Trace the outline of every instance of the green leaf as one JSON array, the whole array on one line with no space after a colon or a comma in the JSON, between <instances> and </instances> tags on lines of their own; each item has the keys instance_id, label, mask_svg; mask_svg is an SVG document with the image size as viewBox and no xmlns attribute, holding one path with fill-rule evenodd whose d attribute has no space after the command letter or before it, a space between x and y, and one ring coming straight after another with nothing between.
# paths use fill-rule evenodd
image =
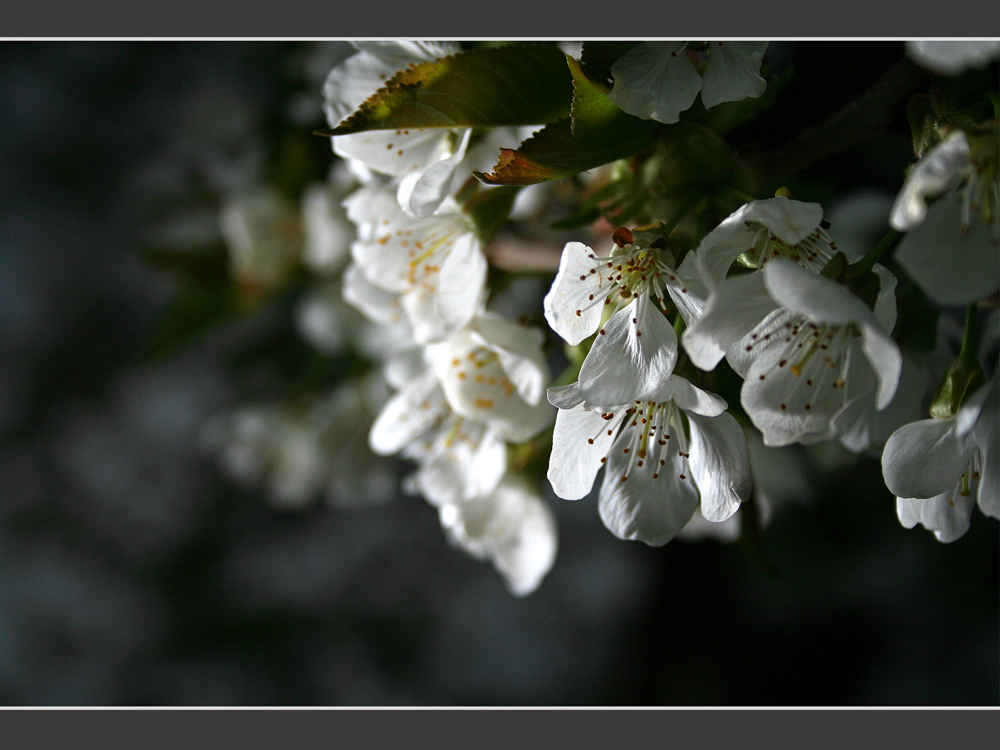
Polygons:
<instances>
[{"instance_id":1,"label":"green leaf","mask_svg":"<svg viewBox=\"0 0 1000 750\"><path fill-rule=\"evenodd\" d=\"M501 149L500 159L490 174L474 173L484 183L498 185L527 185L564 177L632 156L650 144L663 125L654 121L643 120L623 112L609 100L603 90L591 82L573 58L566 58L573 80L572 117L548 125L515 149Z\"/></svg>"},{"instance_id":2,"label":"green leaf","mask_svg":"<svg viewBox=\"0 0 1000 750\"><path fill-rule=\"evenodd\" d=\"M435 61L412 65L394 76L353 114L332 130L318 131L323 135L342 135L378 129L458 127L489 127L546 124L568 116L572 92L572 80L565 63L565 56L555 45L542 43L524 43L492 48L480 48L464 51Z\"/></svg>"},{"instance_id":3,"label":"green leaf","mask_svg":"<svg viewBox=\"0 0 1000 750\"><path fill-rule=\"evenodd\" d=\"M584 139L600 137L601 130L613 124L624 113L607 96L607 92L590 81L584 73L577 61L567 56L566 61L573 79L573 98L571 108L571 128L574 136Z\"/></svg>"}]
</instances>

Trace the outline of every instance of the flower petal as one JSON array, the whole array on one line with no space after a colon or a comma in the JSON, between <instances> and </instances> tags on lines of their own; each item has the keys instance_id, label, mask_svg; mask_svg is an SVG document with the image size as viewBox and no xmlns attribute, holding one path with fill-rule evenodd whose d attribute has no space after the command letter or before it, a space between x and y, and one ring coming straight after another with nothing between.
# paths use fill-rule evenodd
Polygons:
<instances>
[{"instance_id":1,"label":"flower petal","mask_svg":"<svg viewBox=\"0 0 1000 750\"><path fill-rule=\"evenodd\" d=\"M561 409L557 412L553 434L553 445L547 475L554 493L561 498L571 500L583 498L591 491L595 478L611 448L618 428L625 416L624 411L619 411L611 420L605 420L601 414L577 406L571 409Z\"/></svg>"},{"instance_id":2,"label":"flower petal","mask_svg":"<svg viewBox=\"0 0 1000 750\"><path fill-rule=\"evenodd\" d=\"M731 278L710 297L701 318L683 332L682 341L685 349L692 362L702 370L711 371L732 346L748 335L770 314L779 307L767 292L761 273L750 273Z\"/></svg>"},{"instance_id":3,"label":"flower petal","mask_svg":"<svg viewBox=\"0 0 1000 750\"><path fill-rule=\"evenodd\" d=\"M941 305L966 305L989 296L1000 286L1000 254L992 239L990 226L982 220L978 212L973 215L967 231L962 231L962 196L958 193L949 193L930 206L926 219L903 237L896 251L896 259L927 295Z\"/></svg>"},{"instance_id":4,"label":"flower petal","mask_svg":"<svg viewBox=\"0 0 1000 750\"><path fill-rule=\"evenodd\" d=\"M934 531L936 539L943 543L952 542L964 535L969 528L974 501L970 496L963 496L953 489L932 498L924 499L913 499L897 498L897 514L903 527L910 528L919 523L929 530Z\"/></svg>"},{"instance_id":5,"label":"flower petal","mask_svg":"<svg viewBox=\"0 0 1000 750\"><path fill-rule=\"evenodd\" d=\"M963 449L954 432L954 419L927 419L905 425L892 434L886 444L882 456L883 477L889 490L898 497L923 499L935 497L952 489L968 465L974 446Z\"/></svg>"},{"instance_id":6,"label":"flower petal","mask_svg":"<svg viewBox=\"0 0 1000 750\"><path fill-rule=\"evenodd\" d=\"M564 247L560 261L560 266L552 285L543 302L544 316L552 330L574 347L599 328L603 307L602 303L594 304L595 300L600 301L607 297L608 289L601 289L601 274L594 273L593 250L583 243L571 242Z\"/></svg>"},{"instance_id":7,"label":"flower petal","mask_svg":"<svg viewBox=\"0 0 1000 750\"><path fill-rule=\"evenodd\" d=\"M639 298L613 315L605 324L582 365L579 376L580 391L587 406L596 408L615 406L643 398L658 387L671 374L677 358L677 341L675 332L667 319L658 308L646 298Z\"/></svg>"},{"instance_id":8,"label":"flower petal","mask_svg":"<svg viewBox=\"0 0 1000 750\"><path fill-rule=\"evenodd\" d=\"M666 466L659 466L656 461L646 461L643 466L630 466L629 457L623 453L621 445L617 444L611 448L598 503L600 515L606 527L619 539L641 541L651 546L662 546L674 538L691 519L698 507L699 494L686 459L675 454Z\"/></svg>"},{"instance_id":9,"label":"flower petal","mask_svg":"<svg viewBox=\"0 0 1000 750\"><path fill-rule=\"evenodd\" d=\"M528 404L534 405L541 402L550 379L550 372L543 350L544 336L539 329L526 327L500 315L486 311L476 316L470 326L470 334L474 341L496 353L502 368L521 396Z\"/></svg>"},{"instance_id":10,"label":"flower petal","mask_svg":"<svg viewBox=\"0 0 1000 750\"><path fill-rule=\"evenodd\" d=\"M744 433L734 418L727 411L714 417L706 417L688 412L691 439L689 464L701 496L701 513L708 521L721 522L734 514L741 503L749 498L752 487L749 453Z\"/></svg>"},{"instance_id":11,"label":"flower petal","mask_svg":"<svg viewBox=\"0 0 1000 750\"><path fill-rule=\"evenodd\" d=\"M762 224L783 242L789 245L797 245L811 235L819 226L823 218L823 210L821 204L794 200L783 196L755 201L745 206L738 212L742 221Z\"/></svg>"},{"instance_id":12,"label":"flower petal","mask_svg":"<svg viewBox=\"0 0 1000 750\"><path fill-rule=\"evenodd\" d=\"M908 40L906 44L907 54L922 66L936 73L946 75L957 75L972 67L983 67L1000 55L1000 40L965 40L959 41L923 40Z\"/></svg>"},{"instance_id":13,"label":"flower petal","mask_svg":"<svg viewBox=\"0 0 1000 750\"><path fill-rule=\"evenodd\" d=\"M466 128L458 144L451 155L432 164L421 172L414 172L405 176L400 182L397 198L404 211L417 218L425 218L433 214L451 193L456 172L465 155L472 132L472 128Z\"/></svg>"},{"instance_id":14,"label":"flower petal","mask_svg":"<svg viewBox=\"0 0 1000 750\"><path fill-rule=\"evenodd\" d=\"M609 99L625 112L644 119L670 124L678 121L680 113L690 108L702 86L702 79L684 50L685 42L642 42L631 48L610 67L615 82L608 95Z\"/></svg>"},{"instance_id":15,"label":"flower petal","mask_svg":"<svg viewBox=\"0 0 1000 750\"><path fill-rule=\"evenodd\" d=\"M844 286L828 278L809 271L786 259L776 258L767 263L761 271L768 292L776 302L795 314L804 316L814 322L836 324L852 322L878 325L871 310Z\"/></svg>"},{"instance_id":16,"label":"flower petal","mask_svg":"<svg viewBox=\"0 0 1000 750\"><path fill-rule=\"evenodd\" d=\"M661 403L672 400L683 410L707 417L714 417L723 413L727 407L727 402L720 396L703 390L693 385L685 378L672 374L666 380L656 391L646 397L650 401Z\"/></svg>"},{"instance_id":17,"label":"flower petal","mask_svg":"<svg viewBox=\"0 0 1000 750\"><path fill-rule=\"evenodd\" d=\"M896 199L890 214L890 225L898 231L908 231L924 221L927 215L927 198L937 197L953 186L960 179L970 163L970 147L963 131L957 130L927 152L913 169Z\"/></svg>"},{"instance_id":18,"label":"flower petal","mask_svg":"<svg viewBox=\"0 0 1000 750\"><path fill-rule=\"evenodd\" d=\"M766 82L759 74L762 61L768 42L718 42L710 44L709 58L703 77L701 95L705 108L711 108L720 103L758 97L762 94L766 87Z\"/></svg>"}]
</instances>

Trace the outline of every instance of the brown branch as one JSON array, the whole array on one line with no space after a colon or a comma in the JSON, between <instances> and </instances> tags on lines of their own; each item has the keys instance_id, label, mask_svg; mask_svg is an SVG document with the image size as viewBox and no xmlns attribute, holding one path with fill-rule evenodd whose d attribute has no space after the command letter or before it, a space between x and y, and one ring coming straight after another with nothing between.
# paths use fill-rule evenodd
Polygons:
<instances>
[{"instance_id":1,"label":"brown branch","mask_svg":"<svg viewBox=\"0 0 1000 750\"><path fill-rule=\"evenodd\" d=\"M804 132L783 148L777 149L770 154L766 172L770 180L777 181L796 173L822 160L887 130L889 126L909 97L927 85L931 75L905 57L884 74L871 88L828 120Z\"/></svg>"}]
</instances>

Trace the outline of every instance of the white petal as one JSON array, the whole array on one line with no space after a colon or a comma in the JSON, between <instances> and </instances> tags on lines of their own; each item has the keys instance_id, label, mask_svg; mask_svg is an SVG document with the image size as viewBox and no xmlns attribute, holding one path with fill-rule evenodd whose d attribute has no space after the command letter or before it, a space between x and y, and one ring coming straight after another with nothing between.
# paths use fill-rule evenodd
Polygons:
<instances>
[{"instance_id":1,"label":"white petal","mask_svg":"<svg viewBox=\"0 0 1000 750\"><path fill-rule=\"evenodd\" d=\"M723 413L727 407L726 401L718 395L707 392L693 385L686 379L677 375L670 375L661 387L645 398L650 401L661 403L672 400L683 410L707 417L714 417Z\"/></svg>"},{"instance_id":2,"label":"white petal","mask_svg":"<svg viewBox=\"0 0 1000 750\"><path fill-rule=\"evenodd\" d=\"M1000 41L994 40L931 41L907 40L906 50L912 59L933 72L945 75L957 75L970 68L983 67L1000 55Z\"/></svg>"},{"instance_id":3,"label":"white petal","mask_svg":"<svg viewBox=\"0 0 1000 750\"><path fill-rule=\"evenodd\" d=\"M741 503L749 498L752 485L750 477L750 455L742 429L730 413L724 412L716 417L703 417L696 414L687 414L691 429L691 457L688 462L701 496L701 514L710 521L724 521L739 509Z\"/></svg>"},{"instance_id":4,"label":"white petal","mask_svg":"<svg viewBox=\"0 0 1000 750\"><path fill-rule=\"evenodd\" d=\"M779 307L770 310L753 329L726 350L726 358L733 370L743 378L747 378L747 372L762 352L772 344L772 339L779 337L786 333L788 324L794 320L801 321L800 316L794 316L788 311ZM761 274L753 274L762 280ZM763 302L760 309L764 309Z\"/></svg>"},{"instance_id":5,"label":"white petal","mask_svg":"<svg viewBox=\"0 0 1000 750\"><path fill-rule=\"evenodd\" d=\"M981 454L982 475L979 481L978 496L978 503L981 511L986 515L993 518L1000 518L1000 451L997 446L1000 441L1000 417L998 413L998 391L997 380L993 379L987 386L989 396L984 404L982 413L974 429L974 438Z\"/></svg>"},{"instance_id":6,"label":"white petal","mask_svg":"<svg viewBox=\"0 0 1000 750\"><path fill-rule=\"evenodd\" d=\"M420 467L413 477L414 485L430 504L438 506L449 503L469 500L493 492L507 468L507 446L500 435L484 426L466 421L448 430L446 435L439 438L443 445L429 459L422 461Z\"/></svg>"},{"instance_id":7,"label":"white petal","mask_svg":"<svg viewBox=\"0 0 1000 750\"><path fill-rule=\"evenodd\" d=\"M761 273L750 273L732 277L710 297L701 318L683 333L682 340L685 349L692 362L702 370L710 371L718 364L729 348L751 333L762 321L778 307L766 290Z\"/></svg>"},{"instance_id":8,"label":"white petal","mask_svg":"<svg viewBox=\"0 0 1000 750\"><path fill-rule=\"evenodd\" d=\"M449 128L419 128L410 131L396 130L373 130L332 137L334 153L343 158L360 161L368 168L383 174L399 177L415 172L422 172L432 165L451 155L451 142L454 136Z\"/></svg>"},{"instance_id":9,"label":"white petal","mask_svg":"<svg viewBox=\"0 0 1000 750\"><path fill-rule=\"evenodd\" d=\"M583 403L583 398L579 392L579 384L575 382L568 385L551 387L547 389L547 400L553 405L561 409L571 409Z\"/></svg>"},{"instance_id":10,"label":"white petal","mask_svg":"<svg viewBox=\"0 0 1000 750\"><path fill-rule=\"evenodd\" d=\"M926 219L903 237L896 251L896 259L929 297L941 305L966 305L989 296L1000 286L1000 252L991 237L991 228L982 220L978 212L973 213L967 233L961 230L961 194L950 192L931 205Z\"/></svg>"},{"instance_id":11,"label":"white petal","mask_svg":"<svg viewBox=\"0 0 1000 750\"><path fill-rule=\"evenodd\" d=\"M593 250L583 243L571 242L564 247L560 261L560 266L550 290L544 299L543 304L545 318L552 330L571 345L575 346L596 331L600 324L603 307L600 303L607 295L607 289L601 289L601 275L594 273Z\"/></svg>"},{"instance_id":12,"label":"white petal","mask_svg":"<svg viewBox=\"0 0 1000 750\"><path fill-rule=\"evenodd\" d=\"M970 165L970 147L963 131L958 130L928 151L913 169L896 199L890 214L890 225L898 231L908 231L925 220L927 213L927 199L937 197L956 184Z\"/></svg>"},{"instance_id":13,"label":"white petal","mask_svg":"<svg viewBox=\"0 0 1000 750\"><path fill-rule=\"evenodd\" d=\"M667 284L667 290L687 326L691 325L701 317L709 296L709 290L698 270L697 258L695 253L688 253L675 272L679 284Z\"/></svg>"},{"instance_id":14,"label":"white petal","mask_svg":"<svg viewBox=\"0 0 1000 750\"><path fill-rule=\"evenodd\" d=\"M547 505L536 497L525 502L517 517L518 522L516 532L507 537L497 548L493 557L493 565L504 577L511 593L515 596L526 596L537 588L554 563L558 547L558 535L555 517Z\"/></svg>"},{"instance_id":15,"label":"white petal","mask_svg":"<svg viewBox=\"0 0 1000 750\"><path fill-rule=\"evenodd\" d=\"M362 312L372 321L384 325L396 323L403 319L399 295L385 290L370 283L356 263L351 263L343 274L343 283L342 292L344 300Z\"/></svg>"},{"instance_id":16,"label":"white petal","mask_svg":"<svg viewBox=\"0 0 1000 750\"><path fill-rule=\"evenodd\" d=\"M929 530L933 530L938 541L948 543L957 540L969 529L974 502L971 497L964 497L951 489L946 492L932 498L924 499L911 499L897 498L897 514L904 527L911 528L919 523Z\"/></svg>"},{"instance_id":17,"label":"white petal","mask_svg":"<svg viewBox=\"0 0 1000 750\"><path fill-rule=\"evenodd\" d=\"M448 330L455 330L467 324L473 317L480 306L484 295L487 270L487 262L481 250L479 240L470 232L461 235L455 240L447 257L441 265L439 284L435 290L437 300L436 305L437 313Z\"/></svg>"},{"instance_id":18,"label":"white petal","mask_svg":"<svg viewBox=\"0 0 1000 750\"><path fill-rule=\"evenodd\" d=\"M476 558L488 558L504 577L510 591L516 596L524 596L535 590L555 560L558 543L555 519L547 505L521 481L507 475L492 493L470 501L445 505L440 510L441 521L451 540Z\"/></svg>"},{"instance_id":19,"label":"white petal","mask_svg":"<svg viewBox=\"0 0 1000 750\"><path fill-rule=\"evenodd\" d=\"M905 425L890 436L883 451L882 460L883 477L889 490L899 498L932 498L953 488L968 465L973 448L963 450L954 433L954 419L939 420L929 419Z\"/></svg>"},{"instance_id":20,"label":"white petal","mask_svg":"<svg viewBox=\"0 0 1000 750\"><path fill-rule=\"evenodd\" d=\"M493 312L483 312L475 317L470 327L470 333L474 341L496 353L502 368L516 388L520 397L533 406L541 401L551 377L542 347L545 338L540 330L524 326Z\"/></svg>"},{"instance_id":21,"label":"white petal","mask_svg":"<svg viewBox=\"0 0 1000 750\"><path fill-rule=\"evenodd\" d=\"M388 186L378 185L360 187L345 198L342 204L347 213L348 219L356 225L363 227L377 224L383 226L407 221L407 216L399 206L395 196L395 190Z\"/></svg>"},{"instance_id":22,"label":"white petal","mask_svg":"<svg viewBox=\"0 0 1000 750\"><path fill-rule=\"evenodd\" d=\"M851 322L877 324L871 310L845 287L830 279L807 270L789 260L778 258L767 263L761 271L767 290L775 301L793 313L804 316L813 322L835 324Z\"/></svg>"},{"instance_id":23,"label":"white petal","mask_svg":"<svg viewBox=\"0 0 1000 750\"><path fill-rule=\"evenodd\" d=\"M763 57L767 47L768 42L710 42L708 63L703 77L702 100L707 109L724 102L741 100L760 96L766 88L766 82L759 74Z\"/></svg>"},{"instance_id":24,"label":"white petal","mask_svg":"<svg viewBox=\"0 0 1000 750\"><path fill-rule=\"evenodd\" d=\"M831 421L844 404L846 395L843 388L832 388L832 376L826 376L826 366L815 356L807 363L817 370L803 369L801 375L796 376L789 366L781 367L777 364L787 356L783 345L779 344L766 348L749 368L741 392L741 404L769 447L786 445L796 442L810 443L831 437Z\"/></svg>"},{"instance_id":25,"label":"white petal","mask_svg":"<svg viewBox=\"0 0 1000 750\"><path fill-rule=\"evenodd\" d=\"M736 420L727 411L714 417L705 417L692 413L688 414L691 436L689 464L701 496L701 512L707 520L715 522L723 521L733 515L739 507L740 503L748 499L752 486L749 453L743 432Z\"/></svg>"},{"instance_id":26,"label":"white petal","mask_svg":"<svg viewBox=\"0 0 1000 750\"><path fill-rule=\"evenodd\" d=\"M619 539L641 541L652 546L662 546L675 537L691 519L698 507L699 494L685 459L675 454L665 466L659 466L656 460L647 460L642 467L636 466L629 467L630 461L621 444L612 446L599 498L599 513L606 527ZM621 481L627 470L627 480Z\"/></svg>"},{"instance_id":27,"label":"white petal","mask_svg":"<svg viewBox=\"0 0 1000 750\"><path fill-rule=\"evenodd\" d=\"M582 365L579 376L580 391L587 405L597 407L624 404L644 397L656 389L671 374L677 358L677 344L676 335L670 323L658 308L646 298L640 298L616 313L606 322Z\"/></svg>"},{"instance_id":28,"label":"white petal","mask_svg":"<svg viewBox=\"0 0 1000 750\"><path fill-rule=\"evenodd\" d=\"M759 223L766 227L783 242L789 245L796 245L803 241L819 227L823 217L823 210L821 204L799 201L780 196L773 198L755 201L745 206L740 213L743 221Z\"/></svg>"},{"instance_id":29,"label":"white petal","mask_svg":"<svg viewBox=\"0 0 1000 750\"><path fill-rule=\"evenodd\" d=\"M433 345L432 357L435 371L440 379L449 404L457 414L491 425L508 440L516 443L529 439L550 425L555 415L555 409L544 400L531 406L521 398L512 383L508 380L497 359L481 361L481 355L490 353L473 341L468 330L461 330L451 335L444 343Z\"/></svg>"},{"instance_id":30,"label":"white petal","mask_svg":"<svg viewBox=\"0 0 1000 750\"><path fill-rule=\"evenodd\" d=\"M394 388L402 390L411 390L416 382L436 378L432 368L431 352L434 350L430 347L411 346L394 353L386 362L383 371L386 382Z\"/></svg>"},{"instance_id":31,"label":"white petal","mask_svg":"<svg viewBox=\"0 0 1000 750\"><path fill-rule=\"evenodd\" d=\"M707 288L712 292L724 282L731 267L740 254L752 248L754 233L747 228L745 216L754 204L746 204L725 219L703 239L693 254L699 274Z\"/></svg>"},{"instance_id":32,"label":"white petal","mask_svg":"<svg viewBox=\"0 0 1000 750\"><path fill-rule=\"evenodd\" d=\"M472 128L466 128L461 140L451 156L434 163L421 172L415 172L405 177L401 181L397 198L403 209L416 218L424 218L433 214L450 194L457 168L463 159L472 133Z\"/></svg>"},{"instance_id":33,"label":"white petal","mask_svg":"<svg viewBox=\"0 0 1000 750\"><path fill-rule=\"evenodd\" d=\"M401 392L388 401L376 419L369 434L369 444L373 451L380 455L391 455L402 449L447 415L449 409L441 389L433 378L428 378L410 390Z\"/></svg>"},{"instance_id":34,"label":"white petal","mask_svg":"<svg viewBox=\"0 0 1000 750\"><path fill-rule=\"evenodd\" d=\"M861 341L866 356L871 364L878 379L878 386L875 398L875 405L878 410L884 409L892 400L897 388L902 368L902 355L898 346L892 338L876 325L863 325Z\"/></svg>"},{"instance_id":35,"label":"white petal","mask_svg":"<svg viewBox=\"0 0 1000 750\"><path fill-rule=\"evenodd\" d=\"M574 500L585 497L591 490L597 473L603 465L602 461L610 450L619 426L624 418L624 411L619 411L611 420L605 420L601 414L578 406L571 409L561 409L557 412L553 434L553 445L547 475L555 494L560 498Z\"/></svg>"},{"instance_id":36,"label":"white petal","mask_svg":"<svg viewBox=\"0 0 1000 750\"><path fill-rule=\"evenodd\" d=\"M680 113L690 108L702 86L702 79L684 50L685 42L642 42L629 50L611 66L611 72L614 79L614 85L607 97L625 112L644 119L670 124L678 121Z\"/></svg>"},{"instance_id":37,"label":"white petal","mask_svg":"<svg viewBox=\"0 0 1000 750\"><path fill-rule=\"evenodd\" d=\"M883 331L890 332L894 329L897 319L897 307L895 293L898 279L889 270L880 264L875 263L872 270L879 279L880 287L873 309L873 315Z\"/></svg>"}]
</instances>

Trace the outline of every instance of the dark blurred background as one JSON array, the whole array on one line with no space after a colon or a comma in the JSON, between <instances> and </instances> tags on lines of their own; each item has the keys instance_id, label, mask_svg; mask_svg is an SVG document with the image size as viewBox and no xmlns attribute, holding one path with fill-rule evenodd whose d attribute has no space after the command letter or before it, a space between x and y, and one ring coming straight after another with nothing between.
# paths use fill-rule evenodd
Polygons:
<instances>
[{"instance_id":1,"label":"dark blurred background","mask_svg":"<svg viewBox=\"0 0 1000 750\"><path fill-rule=\"evenodd\" d=\"M146 249L217 243L213 202L223 190L268 177L291 152L321 180L332 157L327 140L310 135L321 123L319 92L327 69L347 52L342 44L294 42L0 42L0 637L0 704L18 705L994 705L1000 702L1000 551L998 525L976 512L970 532L952 545L939 545L928 531L900 527L876 459L812 470L813 494L775 514L755 555L736 543L675 541L660 550L618 541L602 528L593 499L571 503L547 496L560 524L560 557L539 590L523 600L510 597L496 571L448 546L433 509L418 497L399 495L386 504L347 510L319 502L297 510L277 510L259 489L235 486L198 439L206 419L246 400L276 392L281 379L315 354L293 336L292 303L283 297L164 347L152 347L182 286ZM796 76L779 101L781 129L749 131L773 145L834 112L863 91L902 56L902 43L781 43L770 47L774 66L796 65ZM911 154L903 120L895 132L819 164L796 190L814 201L849 185L895 193Z\"/></svg>"}]
</instances>

